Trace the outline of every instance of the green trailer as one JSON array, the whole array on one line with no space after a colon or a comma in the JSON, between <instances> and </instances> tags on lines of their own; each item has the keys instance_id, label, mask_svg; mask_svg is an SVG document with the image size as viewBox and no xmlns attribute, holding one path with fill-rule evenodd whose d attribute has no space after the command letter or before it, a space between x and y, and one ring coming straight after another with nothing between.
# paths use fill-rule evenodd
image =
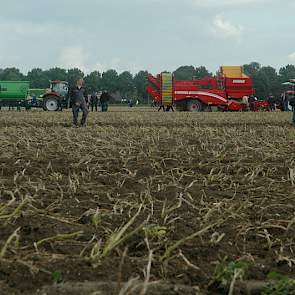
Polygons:
<instances>
[{"instance_id":1,"label":"green trailer","mask_svg":"<svg viewBox=\"0 0 295 295\"><path fill-rule=\"evenodd\" d=\"M29 91L29 82L27 81L0 81L0 107L5 106L25 106L28 97Z\"/></svg>"},{"instance_id":2,"label":"green trailer","mask_svg":"<svg viewBox=\"0 0 295 295\"><path fill-rule=\"evenodd\" d=\"M39 99L43 99L44 94L46 93L46 89L41 89L37 88L39 89L33 88L35 89L29 89L29 96L31 97L36 96L38 100Z\"/></svg>"},{"instance_id":3,"label":"green trailer","mask_svg":"<svg viewBox=\"0 0 295 295\"><path fill-rule=\"evenodd\" d=\"M30 89L28 81L0 81L0 110L2 106L14 107L15 105L18 109L21 107L25 107L26 109L35 108L42 108L46 111L56 111L61 110L70 106L69 87L68 82L64 81L54 80L56 81L50 81L50 87L47 89Z\"/></svg>"}]
</instances>

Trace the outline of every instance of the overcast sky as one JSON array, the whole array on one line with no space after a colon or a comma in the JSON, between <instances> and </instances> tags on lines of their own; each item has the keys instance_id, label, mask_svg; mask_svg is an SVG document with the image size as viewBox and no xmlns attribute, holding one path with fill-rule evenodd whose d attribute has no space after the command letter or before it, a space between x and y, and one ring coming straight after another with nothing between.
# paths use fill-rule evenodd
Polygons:
<instances>
[{"instance_id":1,"label":"overcast sky","mask_svg":"<svg viewBox=\"0 0 295 295\"><path fill-rule=\"evenodd\" d=\"M166 70L172 71L181 65L204 65L214 72L222 65L240 65L253 61L257 61L264 65L280 66L295 62L295 40L294 36L295 18L295 0L80 0L0 0L0 68L15 66L25 72L34 67L46 69L55 66L69 68L78 67L87 72L94 70L104 71L113 67L119 71L129 70L134 73L142 69L146 69L154 73Z\"/></svg>"}]
</instances>

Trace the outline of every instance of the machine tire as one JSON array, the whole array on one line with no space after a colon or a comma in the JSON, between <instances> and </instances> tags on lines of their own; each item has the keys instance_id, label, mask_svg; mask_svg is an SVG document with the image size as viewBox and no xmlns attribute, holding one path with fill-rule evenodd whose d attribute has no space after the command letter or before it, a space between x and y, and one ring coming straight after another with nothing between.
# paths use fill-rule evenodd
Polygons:
<instances>
[{"instance_id":1,"label":"machine tire","mask_svg":"<svg viewBox=\"0 0 295 295\"><path fill-rule=\"evenodd\" d=\"M187 111L192 112L202 112L204 109L204 105L198 100L194 99L187 101Z\"/></svg>"},{"instance_id":2,"label":"machine tire","mask_svg":"<svg viewBox=\"0 0 295 295\"><path fill-rule=\"evenodd\" d=\"M178 102L175 104L176 108L177 111L181 112L186 111L186 103L185 101L181 101L179 102Z\"/></svg>"},{"instance_id":3,"label":"machine tire","mask_svg":"<svg viewBox=\"0 0 295 295\"><path fill-rule=\"evenodd\" d=\"M43 109L46 111L58 111L60 107L59 106L59 99L58 97L53 95L48 95L50 96L46 96L43 101Z\"/></svg>"}]
</instances>

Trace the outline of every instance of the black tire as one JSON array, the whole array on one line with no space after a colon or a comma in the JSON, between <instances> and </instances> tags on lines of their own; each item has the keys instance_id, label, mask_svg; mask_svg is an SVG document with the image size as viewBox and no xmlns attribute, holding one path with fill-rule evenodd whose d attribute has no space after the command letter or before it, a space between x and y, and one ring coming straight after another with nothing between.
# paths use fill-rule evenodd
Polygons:
<instances>
[{"instance_id":1,"label":"black tire","mask_svg":"<svg viewBox=\"0 0 295 295\"><path fill-rule=\"evenodd\" d=\"M202 112L204 110L204 106L199 100L193 99L188 101L187 100L186 110L190 112Z\"/></svg>"},{"instance_id":2,"label":"black tire","mask_svg":"<svg viewBox=\"0 0 295 295\"><path fill-rule=\"evenodd\" d=\"M46 96L43 101L43 109L46 111L58 111L60 107L59 100L59 98L58 97L53 95L48 95L50 96Z\"/></svg>"},{"instance_id":3,"label":"black tire","mask_svg":"<svg viewBox=\"0 0 295 295\"><path fill-rule=\"evenodd\" d=\"M176 110L180 112L186 111L186 102L184 101L179 101L181 102L176 102L175 107L176 105Z\"/></svg>"}]
</instances>

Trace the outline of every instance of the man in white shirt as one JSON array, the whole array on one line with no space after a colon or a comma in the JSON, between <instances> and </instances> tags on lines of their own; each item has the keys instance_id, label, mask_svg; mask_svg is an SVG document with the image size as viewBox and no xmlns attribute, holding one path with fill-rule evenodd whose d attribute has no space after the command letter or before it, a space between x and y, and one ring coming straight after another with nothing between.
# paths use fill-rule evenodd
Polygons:
<instances>
[{"instance_id":1,"label":"man in white shirt","mask_svg":"<svg viewBox=\"0 0 295 295\"><path fill-rule=\"evenodd\" d=\"M248 110L248 96L244 95L246 96L243 96L242 101L242 110L243 112L247 112Z\"/></svg>"}]
</instances>

